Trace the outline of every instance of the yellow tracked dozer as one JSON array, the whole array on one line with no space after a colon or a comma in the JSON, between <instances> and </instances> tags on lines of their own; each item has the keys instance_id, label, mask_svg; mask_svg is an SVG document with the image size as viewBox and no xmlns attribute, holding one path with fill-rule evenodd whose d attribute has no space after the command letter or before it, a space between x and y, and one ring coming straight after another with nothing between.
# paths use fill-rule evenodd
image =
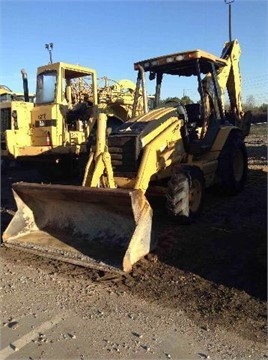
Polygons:
<instances>
[{"instance_id":1,"label":"yellow tracked dozer","mask_svg":"<svg viewBox=\"0 0 268 360\"><path fill-rule=\"evenodd\" d=\"M31 163L42 173L50 177L76 176L81 172L87 159L91 141L95 135L97 118L95 108L99 105L106 111L108 119L108 128L112 129L120 125L131 117L135 86L134 82L126 79L116 81L106 78L98 78L95 70L87 67L61 62L55 62L37 68L36 85L36 96L33 104L33 96L29 95L27 75L25 70L22 71L25 101L21 101L19 94L6 93L7 89L0 85L0 100L5 100L12 97L13 101L0 101L1 119L1 158L7 161L15 160L22 164ZM140 95L138 110L142 111Z\"/></svg>"},{"instance_id":2,"label":"yellow tracked dozer","mask_svg":"<svg viewBox=\"0 0 268 360\"><path fill-rule=\"evenodd\" d=\"M236 193L242 189L245 183L247 174L247 156L244 138L249 129L242 124L248 120L243 113L240 101L240 76L238 63L240 48L236 40L225 44L223 56L219 57L200 50L188 51L159 57L135 63L134 68L138 72L132 118L107 136L106 129L107 115L99 107L98 114L97 139L88 159L82 186L70 186L21 183L12 184L18 210L3 235L4 245L83 265L114 271L130 272L133 265L157 246L155 239L152 235L152 203L148 200L155 196L164 196L166 200L166 210L174 219L192 220L200 213L205 188L218 183L221 189L229 193ZM184 105L176 102L164 104L160 102L160 91L164 75L196 76L200 98L197 102ZM146 72L151 80L156 80L155 93L155 108L149 112L145 84ZM231 105L228 113L223 109L222 96L227 87ZM143 95L144 114L136 116L137 100L141 91Z\"/></svg>"}]
</instances>

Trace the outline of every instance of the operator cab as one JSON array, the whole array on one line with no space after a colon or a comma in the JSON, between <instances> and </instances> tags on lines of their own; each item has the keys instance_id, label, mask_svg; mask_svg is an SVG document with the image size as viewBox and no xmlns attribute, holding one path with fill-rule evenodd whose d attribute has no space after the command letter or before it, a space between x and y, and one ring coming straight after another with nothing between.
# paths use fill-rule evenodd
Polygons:
<instances>
[{"instance_id":1,"label":"operator cab","mask_svg":"<svg viewBox=\"0 0 268 360\"><path fill-rule=\"evenodd\" d=\"M183 120L183 125L181 131L185 147L187 152L197 155L210 149L219 129L219 124L224 124L225 120L224 112L220 90L217 80L217 70L226 65L226 60L201 50L194 50L157 57L134 63L134 69L138 71L136 87L136 95L142 90L144 107L144 113L148 112L148 103L146 95L145 80L145 73L149 72L149 80L155 80L155 91L154 102L156 108L163 105L160 100L162 83L165 75L174 75L186 77L194 76L197 80L197 87L200 99L195 103L185 105L178 103L169 102L163 106L175 106L177 109L178 117ZM133 112L133 116L135 116L136 105L134 101Z\"/></svg>"}]
</instances>

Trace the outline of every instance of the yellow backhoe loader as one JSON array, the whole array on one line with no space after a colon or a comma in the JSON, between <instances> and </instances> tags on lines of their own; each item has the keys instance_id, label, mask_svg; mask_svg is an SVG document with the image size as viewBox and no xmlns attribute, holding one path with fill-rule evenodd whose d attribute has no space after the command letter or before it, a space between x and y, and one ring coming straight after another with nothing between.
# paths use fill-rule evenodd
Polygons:
<instances>
[{"instance_id":1,"label":"yellow backhoe loader","mask_svg":"<svg viewBox=\"0 0 268 360\"><path fill-rule=\"evenodd\" d=\"M240 51L239 43L235 40L226 44L223 58L201 50L186 51L149 59L134 63L134 69L138 72L135 94L133 117L107 136L106 131L107 116L101 108L95 109L98 114L98 123L96 144L89 156L82 185L78 186L25 183L13 183L13 190L18 210L3 235L4 245L81 265L108 270L130 272L133 265L157 246L156 238L152 234L152 222L153 210L149 201L151 197L161 195L166 198L166 211L176 219L193 219L199 214L205 189L217 183L226 191L233 194L239 192L244 186L247 175L247 155L244 139L249 130L249 122L246 127L242 125L246 119L238 102L240 91L240 69L232 64L239 59ZM200 98L196 103L185 105L174 103L160 104L160 92L163 79L168 75L175 77L196 77ZM155 108L149 112L145 82L147 73L151 81L155 79ZM225 85L231 98L230 113L226 113L223 106L221 90ZM136 116L139 93L143 94L144 114Z\"/></svg>"},{"instance_id":2,"label":"yellow backhoe loader","mask_svg":"<svg viewBox=\"0 0 268 360\"><path fill-rule=\"evenodd\" d=\"M107 126L111 129L120 125L130 117L133 105L135 85L132 81L123 79L117 82L106 78L98 83L96 70L76 65L60 62L38 67L37 72L36 100L34 104L27 102L12 102L12 111L7 112L7 105L5 105L5 113L1 114L1 136L2 141L1 154L1 159L15 159L21 162L32 162L43 172L50 174L54 171L54 175L63 173L67 166L68 174L76 173L79 168L79 161L83 156L87 160L89 148L89 135L95 131L96 117L96 107L98 103L106 111L108 118ZM24 88L28 86L27 77L24 70L23 74Z\"/></svg>"}]
</instances>

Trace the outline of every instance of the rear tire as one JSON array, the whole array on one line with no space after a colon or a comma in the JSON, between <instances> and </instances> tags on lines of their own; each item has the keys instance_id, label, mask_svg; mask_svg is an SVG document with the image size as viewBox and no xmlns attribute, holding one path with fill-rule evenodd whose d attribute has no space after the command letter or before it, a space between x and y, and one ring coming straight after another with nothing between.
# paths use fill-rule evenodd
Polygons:
<instances>
[{"instance_id":1,"label":"rear tire","mask_svg":"<svg viewBox=\"0 0 268 360\"><path fill-rule=\"evenodd\" d=\"M166 198L167 198L166 205L168 213L174 218L183 223L187 223L193 221L199 216L202 209L203 202L204 188L204 177L202 171L198 167L192 166L184 167L183 170L178 173L173 174L168 184L168 188Z\"/></svg>"},{"instance_id":2,"label":"rear tire","mask_svg":"<svg viewBox=\"0 0 268 360\"><path fill-rule=\"evenodd\" d=\"M235 131L230 133L228 138L219 157L219 161L217 171L216 173L220 180L221 189L224 193L232 195L239 193L244 187L247 177L247 169L248 171L247 160L248 160L246 147L241 133Z\"/></svg>"}]
</instances>

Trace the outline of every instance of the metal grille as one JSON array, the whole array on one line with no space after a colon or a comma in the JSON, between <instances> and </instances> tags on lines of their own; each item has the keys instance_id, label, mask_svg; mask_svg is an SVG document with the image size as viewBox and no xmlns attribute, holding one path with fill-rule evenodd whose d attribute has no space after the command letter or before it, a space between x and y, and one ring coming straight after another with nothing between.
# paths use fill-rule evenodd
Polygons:
<instances>
[{"instance_id":1,"label":"metal grille","mask_svg":"<svg viewBox=\"0 0 268 360\"><path fill-rule=\"evenodd\" d=\"M6 150L6 149L5 130L11 129L11 109L9 108L5 108L7 109L1 109L0 118L0 122L1 140L1 148L2 150Z\"/></svg>"},{"instance_id":2,"label":"metal grille","mask_svg":"<svg viewBox=\"0 0 268 360\"><path fill-rule=\"evenodd\" d=\"M5 108L7 109L1 109L0 123L1 129L1 133L8 129L11 129L11 109L9 108Z\"/></svg>"},{"instance_id":3,"label":"metal grille","mask_svg":"<svg viewBox=\"0 0 268 360\"><path fill-rule=\"evenodd\" d=\"M132 173L137 171L138 167L138 158L139 156L137 142L137 136L121 136L123 135L117 136L116 135L109 137L108 142L109 151L112 159L112 164L115 174Z\"/></svg>"}]
</instances>

